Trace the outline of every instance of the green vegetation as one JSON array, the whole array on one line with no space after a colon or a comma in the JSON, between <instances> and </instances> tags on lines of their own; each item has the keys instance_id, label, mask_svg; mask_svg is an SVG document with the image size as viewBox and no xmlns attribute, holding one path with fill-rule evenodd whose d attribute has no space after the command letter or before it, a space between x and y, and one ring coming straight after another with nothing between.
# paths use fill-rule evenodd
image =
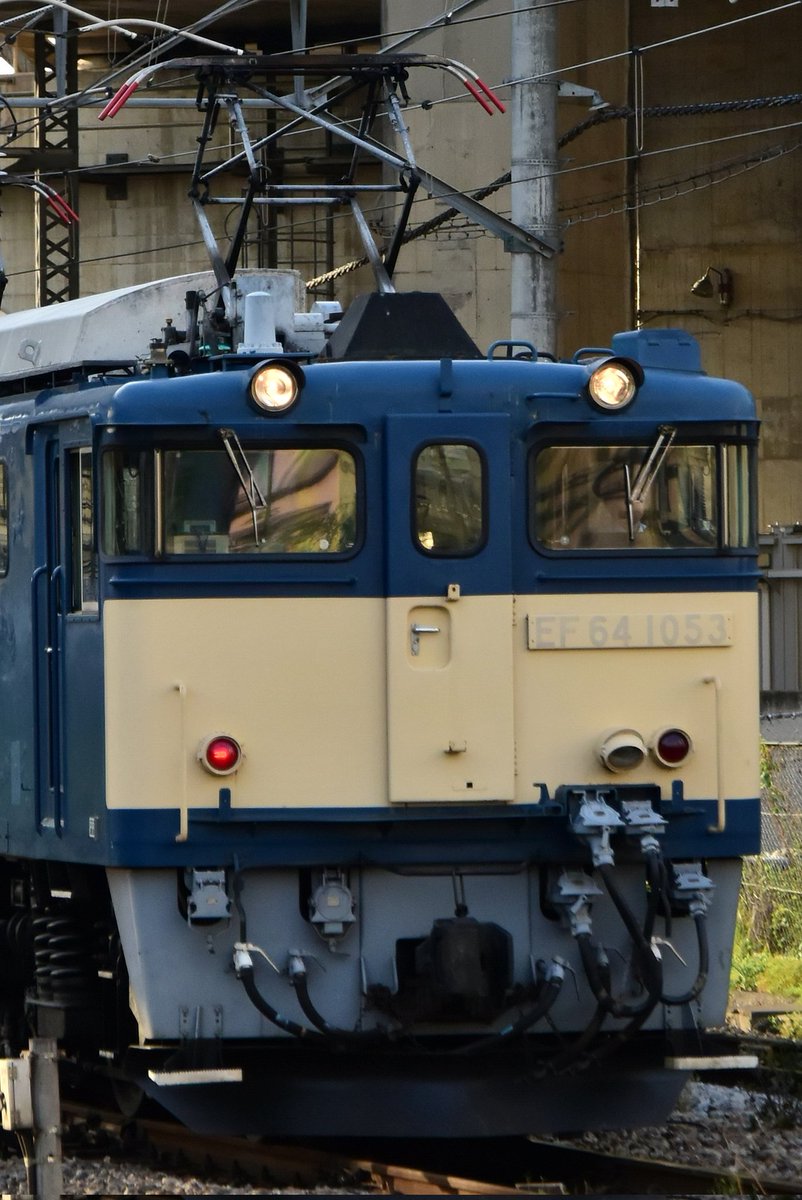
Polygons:
<instances>
[{"instance_id":1,"label":"green vegetation","mask_svg":"<svg viewBox=\"0 0 802 1200\"><path fill-rule=\"evenodd\" d=\"M787 850L779 858L763 857L746 860L736 928L731 977L731 987L738 989L764 992L802 1000L802 826L777 781L771 747L763 745L761 756L762 804L773 814ZM775 1018L777 1031L789 1036L802 1036L802 1015Z\"/></svg>"}]
</instances>

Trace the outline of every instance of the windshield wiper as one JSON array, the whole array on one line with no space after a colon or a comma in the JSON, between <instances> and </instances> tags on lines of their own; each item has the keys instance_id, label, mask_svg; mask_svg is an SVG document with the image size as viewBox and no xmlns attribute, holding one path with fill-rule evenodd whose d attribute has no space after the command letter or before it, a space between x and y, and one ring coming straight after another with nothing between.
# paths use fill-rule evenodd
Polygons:
<instances>
[{"instance_id":1,"label":"windshield wiper","mask_svg":"<svg viewBox=\"0 0 802 1200\"><path fill-rule=\"evenodd\" d=\"M636 534L634 507L636 503L645 506L645 501L657 475L676 436L676 427L666 425L658 427L658 434L645 460L641 466L633 484L630 479L629 464L624 465L626 499L629 540L634 543Z\"/></svg>"},{"instance_id":2,"label":"windshield wiper","mask_svg":"<svg viewBox=\"0 0 802 1200\"><path fill-rule=\"evenodd\" d=\"M261 490L239 439L235 432L230 429L219 429L219 435L241 485L244 494L251 511L254 533L254 544L259 545L257 516L258 512L263 511L269 506Z\"/></svg>"}]
</instances>

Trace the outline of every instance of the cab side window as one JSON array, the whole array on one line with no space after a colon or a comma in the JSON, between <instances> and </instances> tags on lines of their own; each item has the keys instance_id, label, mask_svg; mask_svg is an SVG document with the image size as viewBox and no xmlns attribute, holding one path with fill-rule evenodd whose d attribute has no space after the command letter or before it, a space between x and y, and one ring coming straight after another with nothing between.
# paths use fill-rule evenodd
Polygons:
<instances>
[{"instance_id":1,"label":"cab side window","mask_svg":"<svg viewBox=\"0 0 802 1200\"><path fill-rule=\"evenodd\" d=\"M8 498L7 467L5 462L0 459L0 578L8 573L9 520L8 515Z\"/></svg>"},{"instance_id":2,"label":"cab side window","mask_svg":"<svg viewBox=\"0 0 802 1200\"><path fill-rule=\"evenodd\" d=\"M414 503L414 539L419 549L433 556L463 556L475 553L483 546L486 536L484 463L476 447L467 444L438 442L427 445L417 455L413 467Z\"/></svg>"},{"instance_id":3,"label":"cab side window","mask_svg":"<svg viewBox=\"0 0 802 1200\"><path fill-rule=\"evenodd\" d=\"M93 481L94 476L92 454L88 448L70 452L69 459L71 571L71 595L70 612L92 612L98 609L98 558L95 542L95 527Z\"/></svg>"}]
</instances>

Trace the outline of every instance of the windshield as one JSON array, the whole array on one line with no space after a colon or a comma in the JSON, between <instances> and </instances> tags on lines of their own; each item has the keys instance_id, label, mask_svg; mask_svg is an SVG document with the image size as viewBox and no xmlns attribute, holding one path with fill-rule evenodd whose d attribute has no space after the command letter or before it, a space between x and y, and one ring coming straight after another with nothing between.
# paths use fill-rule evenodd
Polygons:
<instances>
[{"instance_id":1,"label":"windshield","mask_svg":"<svg viewBox=\"0 0 802 1200\"><path fill-rule=\"evenodd\" d=\"M530 513L533 538L548 549L659 549L682 550L751 545L751 526L747 446L676 445L661 430L662 442L629 446L548 446L530 459Z\"/></svg>"},{"instance_id":2,"label":"windshield","mask_svg":"<svg viewBox=\"0 0 802 1200\"><path fill-rule=\"evenodd\" d=\"M159 552L168 555L306 554L327 555L346 553L355 547L357 526L356 462L351 454L341 449L314 447L242 447L228 430L229 443L217 449L163 449L153 455L116 449L104 455L104 550L111 555ZM155 476L155 501L151 506L149 493ZM155 526L155 541L149 534L151 519Z\"/></svg>"}]
</instances>

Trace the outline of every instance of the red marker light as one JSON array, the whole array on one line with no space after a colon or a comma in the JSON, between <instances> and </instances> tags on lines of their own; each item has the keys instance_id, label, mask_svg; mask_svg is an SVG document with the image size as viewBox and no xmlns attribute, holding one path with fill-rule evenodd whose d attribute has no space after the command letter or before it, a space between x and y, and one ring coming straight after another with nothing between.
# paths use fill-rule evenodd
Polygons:
<instances>
[{"instance_id":1,"label":"red marker light","mask_svg":"<svg viewBox=\"0 0 802 1200\"><path fill-rule=\"evenodd\" d=\"M656 738L652 747L654 755L661 764L668 767L676 767L682 764L690 755L692 748L692 743L688 734L677 728L671 728L662 731Z\"/></svg>"},{"instance_id":2,"label":"red marker light","mask_svg":"<svg viewBox=\"0 0 802 1200\"><path fill-rule=\"evenodd\" d=\"M198 753L198 759L207 770L216 775L229 775L237 769L243 756L241 747L235 738L226 735L220 734L207 739L201 746Z\"/></svg>"}]
</instances>

